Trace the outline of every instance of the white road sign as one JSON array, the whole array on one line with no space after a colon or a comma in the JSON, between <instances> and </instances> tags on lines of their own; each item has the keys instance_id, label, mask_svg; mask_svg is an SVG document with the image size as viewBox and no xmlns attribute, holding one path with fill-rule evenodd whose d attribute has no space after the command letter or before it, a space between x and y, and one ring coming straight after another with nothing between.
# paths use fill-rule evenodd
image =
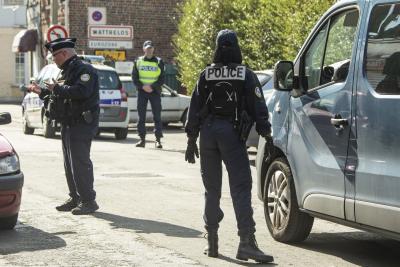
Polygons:
<instances>
[{"instance_id":1,"label":"white road sign","mask_svg":"<svg viewBox=\"0 0 400 267\"><path fill-rule=\"evenodd\" d=\"M98 40L89 40L89 45L88 43L89 48L100 49L132 49L133 47L133 42L131 41L116 41Z\"/></svg>"},{"instance_id":2,"label":"white road sign","mask_svg":"<svg viewBox=\"0 0 400 267\"><path fill-rule=\"evenodd\" d=\"M129 40L133 40L133 26L129 26L99 25L89 25L88 28L88 38L92 40L115 40L120 41L125 40L125 41Z\"/></svg>"}]
</instances>

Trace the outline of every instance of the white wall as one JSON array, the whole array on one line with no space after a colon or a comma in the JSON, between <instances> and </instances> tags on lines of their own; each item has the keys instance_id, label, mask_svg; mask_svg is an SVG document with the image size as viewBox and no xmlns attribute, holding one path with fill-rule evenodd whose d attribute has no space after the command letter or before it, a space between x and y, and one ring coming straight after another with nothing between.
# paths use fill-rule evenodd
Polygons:
<instances>
[{"instance_id":1,"label":"white wall","mask_svg":"<svg viewBox=\"0 0 400 267\"><path fill-rule=\"evenodd\" d=\"M0 0L0 27L12 27L21 26L25 27L26 25L26 5L22 6L14 7L14 8L2 6L2 0Z\"/></svg>"},{"instance_id":2,"label":"white wall","mask_svg":"<svg viewBox=\"0 0 400 267\"><path fill-rule=\"evenodd\" d=\"M23 95L20 91L15 81L15 53L11 52L11 48L14 36L18 33L20 29L16 28L0 28L0 40L1 38L0 47L0 57L2 61L2 66L5 66L0 69L0 103L4 101L18 101L22 100ZM25 80L28 80L27 73L27 67L29 63L28 53L26 53L25 58L28 61L25 65Z\"/></svg>"},{"instance_id":3,"label":"white wall","mask_svg":"<svg viewBox=\"0 0 400 267\"><path fill-rule=\"evenodd\" d=\"M11 50L14 37L22 28L26 28L26 6L8 7L3 6L3 0L0 0L0 58L3 66L0 70L0 103L6 101L21 101L23 96L15 82L15 54ZM26 53L25 60L25 80L27 80L27 69L29 65L28 57L28 53Z\"/></svg>"}]
</instances>

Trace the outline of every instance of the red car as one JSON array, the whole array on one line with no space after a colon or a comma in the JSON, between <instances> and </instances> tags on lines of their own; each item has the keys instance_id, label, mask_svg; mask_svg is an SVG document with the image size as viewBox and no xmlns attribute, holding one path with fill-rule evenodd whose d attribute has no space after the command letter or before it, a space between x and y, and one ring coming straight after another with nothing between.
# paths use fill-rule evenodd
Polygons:
<instances>
[{"instance_id":1,"label":"red car","mask_svg":"<svg viewBox=\"0 0 400 267\"><path fill-rule=\"evenodd\" d=\"M24 180L24 176L20 169L19 158L16 152L8 140L0 133L0 229L13 229L17 222L21 199L22 188ZM0 113L0 125L8 124L11 123L11 117L9 113Z\"/></svg>"}]
</instances>

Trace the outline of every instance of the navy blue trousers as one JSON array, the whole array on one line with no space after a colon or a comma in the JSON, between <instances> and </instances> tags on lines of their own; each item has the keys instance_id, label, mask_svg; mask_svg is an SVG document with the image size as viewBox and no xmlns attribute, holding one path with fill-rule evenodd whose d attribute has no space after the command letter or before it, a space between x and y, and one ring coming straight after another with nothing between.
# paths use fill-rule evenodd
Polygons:
<instances>
[{"instance_id":1,"label":"navy blue trousers","mask_svg":"<svg viewBox=\"0 0 400 267\"><path fill-rule=\"evenodd\" d=\"M93 188L94 179L92 162L90 158L90 153L92 138L92 134L89 128L87 134L85 134L86 126L79 127L79 125L74 127L64 126L61 131L63 155L64 157L64 167L69 191L69 195L73 198L78 199L84 202L91 201L96 198L96 193Z\"/></svg>"},{"instance_id":2,"label":"navy blue trousers","mask_svg":"<svg viewBox=\"0 0 400 267\"><path fill-rule=\"evenodd\" d=\"M204 215L205 227L207 231L217 230L224 215L220 207L220 203L222 182L222 162L224 162L228 173L229 179L230 192L233 203L239 235L251 234L255 232L255 223L253 219L253 210L251 204L251 198L252 180L250 166L246 147L245 143L240 141L237 131L234 128L233 123L227 120L215 118L209 116L202 126L200 133L200 155L201 171L203 182L205 189L205 206Z\"/></svg>"},{"instance_id":3,"label":"navy blue trousers","mask_svg":"<svg viewBox=\"0 0 400 267\"><path fill-rule=\"evenodd\" d=\"M155 128L154 132L157 139L163 137L162 131L161 112L162 108L161 103L161 96L159 91L154 89L152 93L143 92L145 91L139 89L138 93L138 97L137 106L139 119L137 127L139 136L144 139L146 135L146 126L145 128L147 104L150 100L153 116Z\"/></svg>"}]
</instances>

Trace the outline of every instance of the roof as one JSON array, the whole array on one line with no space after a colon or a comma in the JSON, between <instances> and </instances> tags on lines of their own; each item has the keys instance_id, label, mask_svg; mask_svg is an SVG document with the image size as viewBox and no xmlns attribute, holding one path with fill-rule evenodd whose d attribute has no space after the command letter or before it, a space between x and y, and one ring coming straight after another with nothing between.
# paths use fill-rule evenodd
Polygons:
<instances>
[{"instance_id":1,"label":"roof","mask_svg":"<svg viewBox=\"0 0 400 267\"><path fill-rule=\"evenodd\" d=\"M132 81L132 77L131 76L123 75L121 76L119 76L119 78L121 82L128 81Z\"/></svg>"}]
</instances>

